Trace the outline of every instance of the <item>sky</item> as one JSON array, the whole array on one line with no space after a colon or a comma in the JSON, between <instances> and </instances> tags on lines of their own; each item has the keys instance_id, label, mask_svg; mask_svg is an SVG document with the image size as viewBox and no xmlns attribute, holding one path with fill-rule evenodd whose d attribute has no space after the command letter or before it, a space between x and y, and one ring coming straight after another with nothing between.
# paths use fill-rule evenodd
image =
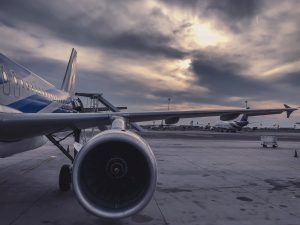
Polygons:
<instances>
[{"instance_id":1,"label":"sky","mask_svg":"<svg viewBox=\"0 0 300 225\"><path fill-rule=\"evenodd\" d=\"M73 47L78 51L78 73L76 91L100 92L115 104L128 107L130 111L167 110L167 98L171 98L170 110L211 109L244 107L246 99L252 108L282 107L283 102L295 107L300 106L300 10L300 1L296 0L184 0L149 0L145 1L125 0L62 0L58 1L40 0L1 0L0 11L0 52L8 56L59 87L63 78L70 52ZM283 115L253 118L253 121L263 122L268 126L277 123L283 126L291 126L300 119L300 112L295 114L288 120ZM217 118L196 120L200 122L215 122Z\"/></svg>"}]
</instances>

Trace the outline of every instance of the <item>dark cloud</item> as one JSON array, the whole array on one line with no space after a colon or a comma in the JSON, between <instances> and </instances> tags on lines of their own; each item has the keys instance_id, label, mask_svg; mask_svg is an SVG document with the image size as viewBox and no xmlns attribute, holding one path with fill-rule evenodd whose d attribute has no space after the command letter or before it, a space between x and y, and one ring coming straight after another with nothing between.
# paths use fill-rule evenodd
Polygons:
<instances>
[{"instance_id":1,"label":"dark cloud","mask_svg":"<svg viewBox=\"0 0 300 225\"><path fill-rule=\"evenodd\" d=\"M123 23L118 18L112 19L114 7L120 10L119 14L124 14L128 11L126 7L130 7L130 3L114 1L109 3L103 2L100 4L95 3L94 7L90 9L82 9L75 4L63 1L55 4L50 1L44 1L30 0L26 1L16 0L5 0L1 2L0 13L0 23L23 30L27 30L37 36L41 36L45 32L56 36L66 41L82 46L95 47L101 49L107 49L122 51L130 51L137 54L160 56L171 58L183 58L186 53L184 51L171 47L172 37L164 35L147 25L141 29L137 27L130 29L123 29L115 30Z\"/></svg>"},{"instance_id":2,"label":"dark cloud","mask_svg":"<svg viewBox=\"0 0 300 225\"><path fill-rule=\"evenodd\" d=\"M194 73L197 77L199 82L202 86L206 86L212 91L217 93L220 92L227 95L232 96L245 96L258 95L257 90L259 92L263 91L267 91L266 88L270 85L266 85L264 81L248 76L243 75L241 72L244 66L239 64L225 61L221 58L209 59L200 58L196 59L192 62L192 69ZM257 92L253 92L254 88Z\"/></svg>"},{"instance_id":3,"label":"dark cloud","mask_svg":"<svg viewBox=\"0 0 300 225\"><path fill-rule=\"evenodd\" d=\"M127 31L129 32L122 33L113 37L109 39L103 40L102 41L103 46L113 48L120 50L124 49L133 51L138 52L142 52L146 54L158 55L165 56L169 58L179 58L177 59L183 58L187 53L178 49L173 48L168 45L171 41L170 37L159 34L150 34L144 33L136 34L133 32Z\"/></svg>"},{"instance_id":4,"label":"dark cloud","mask_svg":"<svg viewBox=\"0 0 300 225\"><path fill-rule=\"evenodd\" d=\"M228 61L226 57L222 57L212 58L214 57L205 58L203 56L193 59L191 69L197 78L199 85L207 87L210 91L209 95L205 99L208 101L222 103L220 102L225 102L232 97L239 97L255 101L268 100L279 100L287 102L291 102L291 96L300 96L300 93L294 89L288 89L288 88L292 82L296 85L300 85L300 78L292 74L284 75L280 78L269 77L263 79L259 79L254 76L244 74L246 66L244 65ZM228 104L234 104L233 100ZM298 100L294 99L296 103Z\"/></svg>"},{"instance_id":5,"label":"dark cloud","mask_svg":"<svg viewBox=\"0 0 300 225\"><path fill-rule=\"evenodd\" d=\"M262 5L262 1L260 0L221 0L223 1L215 0L210 0L207 7L208 9L214 11L211 13L218 13L230 20L234 21L247 20L257 16L260 10Z\"/></svg>"},{"instance_id":6,"label":"dark cloud","mask_svg":"<svg viewBox=\"0 0 300 225\"><path fill-rule=\"evenodd\" d=\"M190 10L194 10L198 11L207 4L206 1L196 0L166 0L162 0L166 5L171 6L176 6L185 8Z\"/></svg>"},{"instance_id":7,"label":"dark cloud","mask_svg":"<svg viewBox=\"0 0 300 225\"><path fill-rule=\"evenodd\" d=\"M264 0L204 0L189 0L185 1L177 0L164 0L165 4L177 7L183 7L198 15L201 18L207 18L214 19L216 23L228 28L232 31L237 32L242 32L247 31L247 27L251 24L252 20L260 13L264 6Z\"/></svg>"},{"instance_id":8,"label":"dark cloud","mask_svg":"<svg viewBox=\"0 0 300 225\"><path fill-rule=\"evenodd\" d=\"M300 71L296 71L296 72L285 74L284 74L279 77L275 78L275 80L279 83L298 88L298 89L300 93Z\"/></svg>"}]
</instances>

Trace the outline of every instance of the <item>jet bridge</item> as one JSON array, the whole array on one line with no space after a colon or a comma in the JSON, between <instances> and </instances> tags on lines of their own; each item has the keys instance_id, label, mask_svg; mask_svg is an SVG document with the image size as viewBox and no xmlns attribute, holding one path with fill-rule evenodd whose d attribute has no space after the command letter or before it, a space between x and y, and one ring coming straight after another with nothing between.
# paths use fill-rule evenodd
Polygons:
<instances>
[{"instance_id":1,"label":"jet bridge","mask_svg":"<svg viewBox=\"0 0 300 225\"><path fill-rule=\"evenodd\" d=\"M107 109L113 112L120 112L120 110L127 109L127 107L116 107L105 98L104 98L102 93L77 93L79 92L75 93L76 96L85 97L90 99L90 108L86 108L83 110L91 110L88 112L93 112L106 111L104 110L98 110L101 109ZM143 131L143 128L138 125L137 123L130 123L130 124L133 128L139 132ZM100 107L99 109L98 104L99 102L103 104L106 108Z\"/></svg>"}]
</instances>

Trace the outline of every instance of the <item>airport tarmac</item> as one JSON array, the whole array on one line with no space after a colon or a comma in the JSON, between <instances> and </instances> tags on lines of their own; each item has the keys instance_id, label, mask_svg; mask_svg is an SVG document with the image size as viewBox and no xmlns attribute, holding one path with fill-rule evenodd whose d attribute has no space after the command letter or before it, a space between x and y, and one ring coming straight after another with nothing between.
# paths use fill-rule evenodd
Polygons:
<instances>
[{"instance_id":1,"label":"airport tarmac","mask_svg":"<svg viewBox=\"0 0 300 225\"><path fill-rule=\"evenodd\" d=\"M61 193L58 189L58 176L61 165L69 162L67 158L49 142L41 148L0 160L0 225L42 224L49 225L136 224L181 224L216 224L229 225L258 224L262 225L287 224L300 225L300 158L293 158L295 149L300 153L300 142L286 139L279 141L279 149L261 149L259 139L244 139L234 134L229 134L226 139L218 138L218 134L207 132L207 138L201 134L197 139L197 134L193 133L191 138L186 137L181 132L168 135L158 133L145 135L157 158L158 168L158 178L157 189L152 200L148 206L138 214L128 218L115 221L100 219L86 212L77 202L73 192ZM175 134L176 138L171 139Z\"/></svg>"}]
</instances>

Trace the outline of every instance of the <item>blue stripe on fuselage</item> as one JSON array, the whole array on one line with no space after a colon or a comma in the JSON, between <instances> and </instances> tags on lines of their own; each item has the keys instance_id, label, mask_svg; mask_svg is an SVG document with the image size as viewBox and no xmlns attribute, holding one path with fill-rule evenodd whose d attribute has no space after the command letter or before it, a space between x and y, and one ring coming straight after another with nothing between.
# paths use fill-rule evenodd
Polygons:
<instances>
[{"instance_id":1,"label":"blue stripe on fuselage","mask_svg":"<svg viewBox=\"0 0 300 225\"><path fill-rule=\"evenodd\" d=\"M34 113L38 112L47 106L53 101L50 101L50 100L38 95L33 95L28 97L10 104L8 105L7 106L18 110L25 113Z\"/></svg>"},{"instance_id":2,"label":"blue stripe on fuselage","mask_svg":"<svg viewBox=\"0 0 300 225\"><path fill-rule=\"evenodd\" d=\"M8 83L8 81L5 81L2 76L1 74L0 81L0 85L6 83Z\"/></svg>"}]
</instances>

